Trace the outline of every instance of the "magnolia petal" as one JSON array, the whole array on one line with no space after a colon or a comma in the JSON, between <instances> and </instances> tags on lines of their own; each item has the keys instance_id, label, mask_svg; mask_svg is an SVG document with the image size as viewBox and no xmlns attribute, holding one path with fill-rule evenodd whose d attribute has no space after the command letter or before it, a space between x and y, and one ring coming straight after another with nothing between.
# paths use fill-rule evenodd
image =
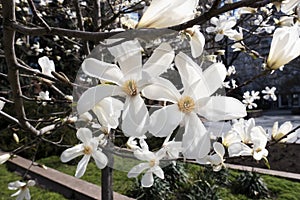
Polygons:
<instances>
[{"instance_id":1,"label":"magnolia petal","mask_svg":"<svg viewBox=\"0 0 300 200\"><path fill-rule=\"evenodd\" d=\"M113 56L114 56L116 60L119 64L121 68L122 73L127 77L131 75L137 75L137 77L131 77L135 79L140 79L142 67L142 56L141 54L142 48L139 43L138 40L131 40L121 43L121 44L110 47L108 49Z\"/></svg>"},{"instance_id":2,"label":"magnolia petal","mask_svg":"<svg viewBox=\"0 0 300 200\"><path fill-rule=\"evenodd\" d=\"M202 158L197 158L196 161L198 163L201 165L205 165L210 164L210 161L208 160L209 158L209 156L206 156Z\"/></svg>"},{"instance_id":3,"label":"magnolia petal","mask_svg":"<svg viewBox=\"0 0 300 200\"><path fill-rule=\"evenodd\" d=\"M153 173L148 171L148 172L145 173L142 178L141 183L142 187L150 187L152 186L154 182Z\"/></svg>"},{"instance_id":4,"label":"magnolia petal","mask_svg":"<svg viewBox=\"0 0 300 200\"><path fill-rule=\"evenodd\" d=\"M175 64L180 74L183 85L185 90L187 89L193 84L197 81L199 81L202 77L202 70L198 65L198 64L193 61L190 57L185 54L181 52L175 56ZM198 91L201 92L203 91Z\"/></svg>"},{"instance_id":5,"label":"magnolia petal","mask_svg":"<svg viewBox=\"0 0 300 200\"><path fill-rule=\"evenodd\" d=\"M267 67L270 69L275 70L290 62L292 60L300 55L300 40L297 27L293 26L294 27L290 27L278 28L275 30L271 44L270 51L267 60Z\"/></svg>"},{"instance_id":6,"label":"magnolia petal","mask_svg":"<svg viewBox=\"0 0 300 200\"><path fill-rule=\"evenodd\" d=\"M99 150L95 151L92 154L93 159L95 160L96 166L100 169L101 169L105 168L108 162L108 158L107 157L104 153Z\"/></svg>"},{"instance_id":7,"label":"magnolia petal","mask_svg":"<svg viewBox=\"0 0 300 200\"><path fill-rule=\"evenodd\" d=\"M20 188L25 186L27 184L25 183L20 181L16 181L14 182L10 182L8 185L8 189L11 190L16 190Z\"/></svg>"},{"instance_id":8,"label":"magnolia petal","mask_svg":"<svg viewBox=\"0 0 300 200\"><path fill-rule=\"evenodd\" d=\"M143 71L147 72L149 74L154 77L158 76L168 69L167 68L171 65L175 55L175 53L171 46L167 43L163 43L158 47L156 48L151 56L144 65L143 67Z\"/></svg>"},{"instance_id":9,"label":"magnolia petal","mask_svg":"<svg viewBox=\"0 0 300 200\"><path fill-rule=\"evenodd\" d=\"M24 192L24 197L26 200L30 200L31 198L30 192L28 188L24 188L26 189L22 192ZM24 198L19 198L22 199Z\"/></svg>"},{"instance_id":10,"label":"magnolia petal","mask_svg":"<svg viewBox=\"0 0 300 200\"><path fill-rule=\"evenodd\" d=\"M258 151L254 151L253 154L253 158L258 161L262 159L263 157L267 157L268 153L269 152L265 149L261 149L263 150L256 152Z\"/></svg>"},{"instance_id":11,"label":"magnolia petal","mask_svg":"<svg viewBox=\"0 0 300 200\"><path fill-rule=\"evenodd\" d=\"M160 168L162 167L157 166L153 166L155 167L151 168L151 171L157 176L161 179L164 179L164 173L162 169Z\"/></svg>"},{"instance_id":12,"label":"magnolia petal","mask_svg":"<svg viewBox=\"0 0 300 200\"><path fill-rule=\"evenodd\" d=\"M150 167L148 163L141 163L135 166L128 172L127 177L130 178L136 177L145 170L149 168Z\"/></svg>"},{"instance_id":13,"label":"magnolia petal","mask_svg":"<svg viewBox=\"0 0 300 200\"><path fill-rule=\"evenodd\" d=\"M186 1L184 0L170 1L152 0L151 4L143 15L137 26L137 28L164 28L180 24L185 22L194 18L194 10L198 4L198 0L192 0Z\"/></svg>"},{"instance_id":14,"label":"magnolia petal","mask_svg":"<svg viewBox=\"0 0 300 200\"><path fill-rule=\"evenodd\" d=\"M201 121L195 113L190 113L189 115L185 117L185 130L182 141L183 153L184 157L188 159L197 159L205 157L209 153L210 149L210 137L206 129Z\"/></svg>"},{"instance_id":15,"label":"magnolia petal","mask_svg":"<svg viewBox=\"0 0 300 200\"><path fill-rule=\"evenodd\" d=\"M124 133L124 135L128 137L132 136L139 137L143 135L144 135L148 128L149 120L149 115L148 110L143 100L140 95L138 95L131 97L127 97L124 106L124 110L122 116L122 129Z\"/></svg>"},{"instance_id":16,"label":"magnolia petal","mask_svg":"<svg viewBox=\"0 0 300 200\"><path fill-rule=\"evenodd\" d=\"M214 165L218 165L222 164L223 160L223 156L222 158L221 156L217 154L212 154L214 155L208 156L208 160L210 163L210 164Z\"/></svg>"},{"instance_id":17,"label":"magnolia petal","mask_svg":"<svg viewBox=\"0 0 300 200\"><path fill-rule=\"evenodd\" d=\"M30 180L27 182L27 186L33 186L37 183L33 180Z\"/></svg>"},{"instance_id":18,"label":"magnolia petal","mask_svg":"<svg viewBox=\"0 0 300 200\"><path fill-rule=\"evenodd\" d=\"M75 158L84 154L83 152L84 148L83 144L78 144L80 145L77 145L68 149L67 149L61 154L60 158L62 162L67 162Z\"/></svg>"},{"instance_id":19,"label":"magnolia petal","mask_svg":"<svg viewBox=\"0 0 300 200\"><path fill-rule=\"evenodd\" d=\"M291 122L290 121L286 121L288 122L283 123L279 128L278 132L281 133L282 133L286 134L292 130L293 126Z\"/></svg>"},{"instance_id":20,"label":"magnolia petal","mask_svg":"<svg viewBox=\"0 0 300 200\"><path fill-rule=\"evenodd\" d=\"M224 37L224 35L223 34L219 34L217 33L215 37L215 41L217 42L221 41Z\"/></svg>"},{"instance_id":21,"label":"magnolia petal","mask_svg":"<svg viewBox=\"0 0 300 200\"><path fill-rule=\"evenodd\" d=\"M228 147L228 151L229 157L246 156L252 155L252 149L250 147L243 143L239 142L238 143L234 143L232 144Z\"/></svg>"},{"instance_id":22,"label":"magnolia petal","mask_svg":"<svg viewBox=\"0 0 300 200\"><path fill-rule=\"evenodd\" d=\"M153 135L159 137L165 137L172 133L182 120L183 118L183 113L179 111L178 106L177 104L173 104L162 108L152 113L151 117L150 115L150 119L149 132Z\"/></svg>"},{"instance_id":23,"label":"magnolia petal","mask_svg":"<svg viewBox=\"0 0 300 200\"><path fill-rule=\"evenodd\" d=\"M123 110L124 104L120 100L110 97L106 97L108 98L105 98L95 105L96 106L92 109L95 114L97 117L101 125L107 127L111 128L115 128L118 126L119 122L119 120L118 120L121 114L121 110Z\"/></svg>"},{"instance_id":24,"label":"magnolia petal","mask_svg":"<svg viewBox=\"0 0 300 200\"><path fill-rule=\"evenodd\" d=\"M299 4L299 0L286 0L288 1L283 1L281 4L281 10L282 12L287 14L292 10Z\"/></svg>"},{"instance_id":25,"label":"magnolia petal","mask_svg":"<svg viewBox=\"0 0 300 200\"><path fill-rule=\"evenodd\" d=\"M0 100L0 112L2 110L5 104L5 102Z\"/></svg>"},{"instance_id":26,"label":"magnolia petal","mask_svg":"<svg viewBox=\"0 0 300 200\"><path fill-rule=\"evenodd\" d=\"M220 96L214 96L212 97L202 98L197 101L196 103L197 113L209 120L212 121L227 120L245 117L247 113L246 114L246 109L244 105L238 100L234 98L230 97Z\"/></svg>"},{"instance_id":27,"label":"magnolia petal","mask_svg":"<svg viewBox=\"0 0 300 200\"><path fill-rule=\"evenodd\" d=\"M46 56L44 56L38 59L38 63L40 66L42 70L42 73L47 75L53 77L53 74L52 76L51 71L55 71L55 65L53 61L52 60L48 60L50 59Z\"/></svg>"},{"instance_id":28,"label":"magnolia petal","mask_svg":"<svg viewBox=\"0 0 300 200\"><path fill-rule=\"evenodd\" d=\"M134 151L134 155L137 159L145 161L149 161L152 160L156 158L154 153L148 150L148 144L146 148L143 148L143 150L138 150Z\"/></svg>"},{"instance_id":29,"label":"magnolia petal","mask_svg":"<svg viewBox=\"0 0 300 200\"><path fill-rule=\"evenodd\" d=\"M21 190L21 191L17 197L16 200L23 200L25 198L27 200L26 197L27 195L28 197L28 193L30 197L29 190L28 188L23 189L25 190Z\"/></svg>"},{"instance_id":30,"label":"magnolia petal","mask_svg":"<svg viewBox=\"0 0 300 200\"><path fill-rule=\"evenodd\" d=\"M90 159L90 155L84 155L83 157L78 164L77 167L75 174L75 177L79 178L83 176L86 170L88 163Z\"/></svg>"},{"instance_id":31,"label":"magnolia petal","mask_svg":"<svg viewBox=\"0 0 300 200\"><path fill-rule=\"evenodd\" d=\"M181 96L179 92L173 84L169 80L162 78L156 78L153 84L146 86L142 91L143 96L144 96L149 99L163 101L169 101L175 103L179 100Z\"/></svg>"},{"instance_id":32,"label":"magnolia petal","mask_svg":"<svg viewBox=\"0 0 300 200\"><path fill-rule=\"evenodd\" d=\"M86 128L79 128L76 134L77 138L82 142L85 144L89 143L89 142L92 138L92 133L90 129Z\"/></svg>"},{"instance_id":33,"label":"magnolia petal","mask_svg":"<svg viewBox=\"0 0 300 200\"><path fill-rule=\"evenodd\" d=\"M215 93L217 89L219 89L222 85L226 77L227 71L223 63L214 63L208 68L204 71L203 72L203 76L198 86L199 86L196 90L201 92L198 92L197 99L201 97L206 97L210 96L214 93Z\"/></svg>"},{"instance_id":34,"label":"magnolia petal","mask_svg":"<svg viewBox=\"0 0 300 200\"><path fill-rule=\"evenodd\" d=\"M122 81L123 77L123 74L120 69L116 64L112 64L108 63L92 58L88 58L84 60L81 66L84 73L92 77L95 77L100 79L106 81L112 82L120 85Z\"/></svg>"},{"instance_id":35,"label":"magnolia petal","mask_svg":"<svg viewBox=\"0 0 300 200\"><path fill-rule=\"evenodd\" d=\"M198 57L202 54L205 43L205 38L204 36L200 31L198 27L197 28L193 28L193 33L190 39L191 52L194 59Z\"/></svg>"},{"instance_id":36,"label":"magnolia petal","mask_svg":"<svg viewBox=\"0 0 300 200\"><path fill-rule=\"evenodd\" d=\"M221 143L217 142L214 142L213 145L214 151L218 154L223 157L225 153L225 151L224 147Z\"/></svg>"},{"instance_id":37,"label":"magnolia petal","mask_svg":"<svg viewBox=\"0 0 300 200\"><path fill-rule=\"evenodd\" d=\"M20 188L19 190L11 195L11 197L19 196L21 194L22 190Z\"/></svg>"},{"instance_id":38,"label":"magnolia petal","mask_svg":"<svg viewBox=\"0 0 300 200\"><path fill-rule=\"evenodd\" d=\"M6 161L10 159L11 155L8 153L6 153L0 156L0 165L5 163Z\"/></svg>"},{"instance_id":39,"label":"magnolia petal","mask_svg":"<svg viewBox=\"0 0 300 200\"><path fill-rule=\"evenodd\" d=\"M121 87L113 85L109 85L103 84L104 85L100 85L90 88L83 93L80 97L77 103L77 109L79 114L82 114L90 110L99 102L106 97L110 96L119 95L123 95L124 93Z\"/></svg>"},{"instance_id":40,"label":"magnolia petal","mask_svg":"<svg viewBox=\"0 0 300 200\"><path fill-rule=\"evenodd\" d=\"M251 140L253 143L253 148L254 150L259 149L264 149L267 143L268 139L267 140L267 135L264 129L260 126L256 126L252 128L250 134Z\"/></svg>"}]
</instances>

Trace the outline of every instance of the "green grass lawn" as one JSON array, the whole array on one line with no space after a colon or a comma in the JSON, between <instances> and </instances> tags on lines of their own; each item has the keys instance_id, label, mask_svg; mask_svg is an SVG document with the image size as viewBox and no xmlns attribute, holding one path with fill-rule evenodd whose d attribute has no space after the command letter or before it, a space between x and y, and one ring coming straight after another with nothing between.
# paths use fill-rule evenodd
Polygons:
<instances>
[{"instance_id":1,"label":"green grass lawn","mask_svg":"<svg viewBox=\"0 0 300 200\"><path fill-rule=\"evenodd\" d=\"M267 186L269 190L271 195L268 199L289 200L298 200L300 196L300 183L298 182L288 180L271 176L263 175L260 177L262 177ZM136 180L127 178L127 172L118 170L114 170L113 176L114 182L113 187L114 191L118 192L122 194L130 196L129 194L133 187L137 187L135 186ZM6 200L13 199L8 197L15 192L7 189L8 182L19 180L21 177L17 175L6 170L5 165L0 165L0 199ZM58 170L70 175L74 175L76 168L76 162L74 165L62 164L58 157L53 156L53 157L46 158L38 161L39 163ZM82 179L98 185L102 184L101 183L101 171L96 166L94 162L90 162L87 168L87 170ZM65 199L61 195L42 189L38 187L31 187L30 190L32 195L32 199L45 199L58 200ZM223 200L251 200L242 194L233 194L231 190L224 186L219 185L217 189L218 196ZM195 172L201 170L200 166L196 165L188 165L187 170L189 178L193 179ZM230 170L230 175L234 176L239 174L238 172Z\"/></svg>"},{"instance_id":2,"label":"green grass lawn","mask_svg":"<svg viewBox=\"0 0 300 200\"><path fill-rule=\"evenodd\" d=\"M13 182L21 179L23 177L21 177L14 173L8 171L6 168L5 163L4 165L0 165L0 200L12 200L17 198L9 197L17 191L10 190L9 191L7 187L9 182ZM39 200L37 199L43 200L41 199L48 200L62 200L66 199L61 195L57 193L46 190L36 186L32 187L30 187L30 193L33 200Z\"/></svg>"}]
</instances>

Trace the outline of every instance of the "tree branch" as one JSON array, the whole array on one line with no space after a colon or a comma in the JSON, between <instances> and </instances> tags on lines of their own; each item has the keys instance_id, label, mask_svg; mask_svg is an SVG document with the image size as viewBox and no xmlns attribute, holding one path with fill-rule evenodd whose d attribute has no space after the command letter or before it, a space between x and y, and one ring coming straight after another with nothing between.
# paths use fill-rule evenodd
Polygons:
<instances>
[{"instance_id":1,"label":"tree branch","mask_svg":"<svg viewBox=\"0 0 300 200\"><path fill-rule=\"evenodd\" d=\"M2 2L3 10L3 41L4 51L6 59L6 63L8 67L8 79L10 83L12 91L15 104L14 105L18 120L20 125L23 129L28 130L33 133L37 135L39 134L39 131L34 128L27 120L26 122L26 116L24 107L24 103L22 97L22 92L20 83L19 78L19 70L17 61L15 53L14 43L15 37L15 31L9 28L11 22L16 20L15 11L15 0L7 1Z\"/></svg>"},{"instance_id":2,"label":"tree branch","mask_svg":"<svg viewBox=\"0 0 300 200\"><path fill-rule=\"evenodd\" d=\"M104 40L108 38L122 32L92 32L73 30L67 29L54 27L50 27L51 29L52 30L47 30L49 29L41 27L35 28L26 26L18 23L13 20L8 24L10 25L6 27L10 29L10 30L14 30L25 35L37 36L48 35L54 35L71 37L80 38L87 41L94 41L96 42Z\"/></svg>"},{"instance_id":3,"label":"tree branch","mask_svg":"<svg viewBox=\"0 0 300 200\"><path fill-rule=\"evenodd\" d=\"M199 25L203 24L208 21L213 17L215 17L226 12L237 9L243 7L254 7L252 8L260 7L264 6L272 2L277 2L280 0L259 0L261 1L253 0L242 0L244 1L240 1L230 4L226 4L223 6L217 9L211 9L200 16L194 19L182 24L171 27L170 28L170 29L178 31L183 30L197 24Z\"/></svg>"}]
</instances>

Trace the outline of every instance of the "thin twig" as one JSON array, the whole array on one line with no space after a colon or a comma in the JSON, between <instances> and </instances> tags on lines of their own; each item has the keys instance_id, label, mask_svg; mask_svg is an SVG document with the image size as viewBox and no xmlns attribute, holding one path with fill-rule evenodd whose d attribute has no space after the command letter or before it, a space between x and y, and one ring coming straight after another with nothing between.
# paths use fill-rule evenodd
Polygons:
<instances>
[{"instance_id":1,"label":"thin twig","mask_svg":"<svg viewBox=\"0 0 300 200\"><path fill-rule=\"evenodd\" d=\"M40 14L37 10L32 0L27 0L27 1L32 12L35 18L36 17L50 32L51 28L50 27L46 22L40 15Z\"/></svg>"}]
</instances>

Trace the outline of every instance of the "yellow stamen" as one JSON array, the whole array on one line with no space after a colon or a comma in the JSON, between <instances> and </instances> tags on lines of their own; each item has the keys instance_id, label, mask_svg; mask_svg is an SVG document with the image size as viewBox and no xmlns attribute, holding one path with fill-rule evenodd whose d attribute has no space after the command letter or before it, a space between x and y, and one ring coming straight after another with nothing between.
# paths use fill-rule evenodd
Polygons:
<instances>
[{"instance_id":1,"label":"yellow stamen","mask_svg":"<svg viewBox=\"0 0 300 200\"><path fill-rule=\"evenodd\" d=\"M137 84L136 84L135 80L128 80L124 83L123 87L123 91L127 93L128 95L133 96L134 96L138 94Z\"/></svg>"},{"instance_id":2,"label":"yellow stamen","mask_svg":"<svg viewBox=\"0 0 300 200\"><path fill-rule=\"evenodd\" d=\"M182 97L178 102L178 107L180 111L185 113L189 113L194 110L195 106L195 102L194 102L193 98L192 98L188 96L184 96L186 97Z\"/></svg>"},{"instance_id":3,"label":"yellow stamen","mask_svg":"<svg viewBox=\"0 0 300 200\"><path fill-rule=\"evenodd\" d=\"M154 167L156 163L155 159L153 159L149 161L149 163L150 167Z\"/></svg>"},{"instance_id":4,"label":"yellow stamen","mask_svg":"<svg viewBox=\"0 0 300 200\"><path fill-rule=\"evenodd\" d=\"M84 148L83 153L87 155L90 155L92 152L92 148L89 146L84 146Z\"/></svg>"}]
</instances>

